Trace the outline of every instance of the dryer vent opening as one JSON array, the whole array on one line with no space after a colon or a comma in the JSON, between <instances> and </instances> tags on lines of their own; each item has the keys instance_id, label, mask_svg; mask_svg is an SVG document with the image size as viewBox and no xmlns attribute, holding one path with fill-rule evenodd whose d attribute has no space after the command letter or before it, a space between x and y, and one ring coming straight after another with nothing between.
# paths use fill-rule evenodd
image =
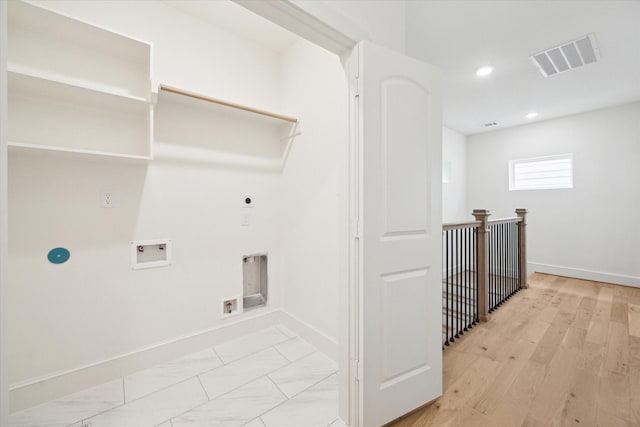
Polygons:
<instances>
[{"instance_id":1,"label":"dryer vent opening","mask_svg":"<svg viewBox=\"0 0 640 427\"><path fill-rule=\"evenodd\" d=\"M243 308L246 309L266 305L268 297L268 271L267 266L268 262L268 258L266 254L258 254L254 255L244 256L242 260L243 272Z\"/></svg>"}]
</instances>

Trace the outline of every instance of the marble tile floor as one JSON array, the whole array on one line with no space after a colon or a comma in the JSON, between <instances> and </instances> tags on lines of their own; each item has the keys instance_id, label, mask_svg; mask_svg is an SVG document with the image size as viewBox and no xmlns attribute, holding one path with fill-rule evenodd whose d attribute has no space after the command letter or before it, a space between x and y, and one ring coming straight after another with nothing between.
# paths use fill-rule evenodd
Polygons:
<instances>
[{"instance_id":1,"label":"marble tile floor","mask_svg":"<svg viewBox=\"0 0 640 427\"><path fill-rule=\"evenodd\" d=\"M338 393L337 364L284 326L278 325L221 344L209 349L67 396L12 414L9 427L198 427L203 426L290 427L340 427L345 425L338 418Z\"/></svg>"}]
</instances>

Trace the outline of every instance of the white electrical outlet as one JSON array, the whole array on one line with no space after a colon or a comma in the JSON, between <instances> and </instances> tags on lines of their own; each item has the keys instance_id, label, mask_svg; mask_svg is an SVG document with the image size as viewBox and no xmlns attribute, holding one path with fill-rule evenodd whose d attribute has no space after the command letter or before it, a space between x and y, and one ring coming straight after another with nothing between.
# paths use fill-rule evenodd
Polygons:
<instances>
[{"instance_id":1,"label":"white electrical outlet","mask_svg":"<svg viewBox=\"0 0 640 427\"><path fill-rule=\"evenodd\" d=\"M109 190L104 190L102 191L101 192L101 207L104 208L113 208L114 206L114 196L113 191Z\"/></svg>"}]
</instances>

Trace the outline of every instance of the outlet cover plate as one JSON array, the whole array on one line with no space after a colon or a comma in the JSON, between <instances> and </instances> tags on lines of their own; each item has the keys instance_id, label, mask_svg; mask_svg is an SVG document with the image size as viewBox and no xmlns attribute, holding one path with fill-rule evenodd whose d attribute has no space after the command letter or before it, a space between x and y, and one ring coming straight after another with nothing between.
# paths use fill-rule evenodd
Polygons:
<instances>
[{"instance_id":1,"label":"outlet cover plate","mask_svg":"<svg viewBox=\"0 0 640 427\"><path fill-rule=\"evenodd\" d=\"M101 194L100 200L102 209L103 208L113 208L115 204L114 195L113 191L109 190L102 190L100 194Z\"/></svg>"}]
</instances>

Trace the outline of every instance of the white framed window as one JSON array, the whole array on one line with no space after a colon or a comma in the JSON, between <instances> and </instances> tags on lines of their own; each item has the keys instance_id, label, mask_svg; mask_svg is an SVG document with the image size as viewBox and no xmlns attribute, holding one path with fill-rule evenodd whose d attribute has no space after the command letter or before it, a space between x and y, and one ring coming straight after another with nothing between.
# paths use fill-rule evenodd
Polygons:
<instances>
[{"instance_id":1,"label":"white framed window","mask_svg":"<svg viewBox=\"0 0 640 427\"><path fill-rule=\"evenodd\" d=\"M570 153L561 155L542 157L514 160L509 160L509 191L526 190L555 189L562 189L573 188L573 155Z\"/></svg>"}]
</instances>

